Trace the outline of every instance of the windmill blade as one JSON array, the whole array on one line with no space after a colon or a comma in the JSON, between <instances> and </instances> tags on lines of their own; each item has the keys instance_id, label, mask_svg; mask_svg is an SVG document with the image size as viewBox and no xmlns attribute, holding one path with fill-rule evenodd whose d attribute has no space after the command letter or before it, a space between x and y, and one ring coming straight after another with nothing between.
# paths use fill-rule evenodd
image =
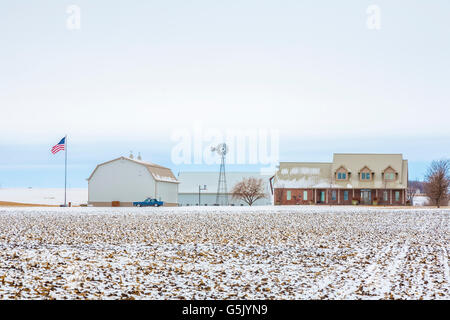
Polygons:
<instances>
[{"instance_id":1,"label":"windmill blade","mask_svg":"<svg viewBox=\"0 0 450 320\"><path fill-rule=\"evenodd\" d=\"M218 145L215 149L219 155L224 156L227 154L228 150L228 148L226 144L224 143L222 143Z\"/></svg>"}]
</instances>

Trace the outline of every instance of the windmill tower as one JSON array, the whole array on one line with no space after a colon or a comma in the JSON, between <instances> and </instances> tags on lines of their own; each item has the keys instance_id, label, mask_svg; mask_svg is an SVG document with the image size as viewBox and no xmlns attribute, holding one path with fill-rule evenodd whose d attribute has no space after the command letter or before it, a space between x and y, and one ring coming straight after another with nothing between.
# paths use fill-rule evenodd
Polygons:
<instances>
[{"instance_id":1,"label":"windmill tower","mask_svg":"<svg viewBox=\"0 0 450 320\"><path fill-rule=\"evenodd\" d=\"M219 174L218 186L216 198L216 204L221 205L227 205L229 204L228 200L227 187L225 171L225 158L228 151L228 147L225 143L221 143L216 147L212 147L211 150L213 152L217 152L221 157L220 173Z\"/></svg>"}]
</instances>

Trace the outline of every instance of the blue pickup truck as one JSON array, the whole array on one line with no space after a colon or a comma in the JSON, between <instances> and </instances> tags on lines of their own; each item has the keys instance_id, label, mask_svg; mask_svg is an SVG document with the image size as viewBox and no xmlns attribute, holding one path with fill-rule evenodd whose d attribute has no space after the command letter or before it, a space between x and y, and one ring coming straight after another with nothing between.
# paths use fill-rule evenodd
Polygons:
<instances>
[{"instance_id":1,"label":"blue pickup truck","mask_svg":"<svg viewBox=\"0 0 450 320\"><path fill-rule=\"evenodd\" d=\"M139 207L154 206L156 207L163 206L164 202L163 201L159 201L156 199L148 198L141 202L133 202L133 206Z\"/></svg>"}]
</instances>

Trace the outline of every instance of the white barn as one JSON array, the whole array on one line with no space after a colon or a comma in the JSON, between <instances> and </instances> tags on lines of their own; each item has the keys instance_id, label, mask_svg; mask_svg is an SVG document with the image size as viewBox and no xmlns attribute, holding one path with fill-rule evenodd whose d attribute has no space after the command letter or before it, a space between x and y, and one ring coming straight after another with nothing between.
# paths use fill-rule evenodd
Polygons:
<instances>
[{"instance_id":1,"label":"white barn","mask_svg":"<svg viewBox=\"0 0 450 320\"><path fill-rule=\"evenodd\" d=\"M212 206L216 204L216 199L218 184L219 172L180 172L177 178L180 183L179 188L178 201L180 206L195 206L199 205L204 206ZM269 179L272 175L265 175L255 172L227 172L226 175L228 196L229 204L235 206L248 206L244 201L236 199L232 199L231 191L234 185L246 178L252 177L262 179L264 183L264 190L267 194L267 198L257 200L253 205L272 205L272 200L269 183ZM205 184L208 189L200 191L200 203L199 202L199 186L203 187Z\"/></svg>"},{"instance_id":2,"label":"white barn","mask_svg":"<svg viewBox=\"0 0 450 320\"><path fill-rule=\"evenodd\" d=\"M170 169L162 166L126 157L121 157L100 164L98 164L88 179L88 204L95 206L132 206L132 202L142 201L149 197L163 201L165 206L176 206L178 202L178 181Z\"/></svg>"}]
</instances>

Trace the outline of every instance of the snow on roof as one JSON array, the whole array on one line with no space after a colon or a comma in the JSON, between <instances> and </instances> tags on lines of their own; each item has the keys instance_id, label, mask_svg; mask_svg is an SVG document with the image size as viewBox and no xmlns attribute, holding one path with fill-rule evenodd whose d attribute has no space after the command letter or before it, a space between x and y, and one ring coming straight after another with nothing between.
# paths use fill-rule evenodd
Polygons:
<instances>
[{"instance_id":1,"label":"snow on roof","mask_svg":"<svg viewBox=\"0 0 450 320\"><path fill-rule=\"evenodd\" d=\"M336 188L341 187L333 183L330 183L330 181L326 179L317 179L305 177L304 178L294 179L288 179L284 180L282 179L278 179L274 181L274 188Z\"/></svg>"},{"instance_id":2,"label":"snow on roof","mask_svg":"<svg viewBox=\"0 0 450 320\"><path fill-rule=\"evenodd\" d=\"M115 161L122 160L126 160L145 166L156 181L175 183L179 183L171 170L171 169L152 163L134 159L122 156L118 158L102 163L96 166L96 167L87 180L91 179L98 167Z\"/></svg>"},{"instance_id":3,"label":"snow on roof","mask_svg":"<svg viewBox=\"0 0 450 320\"><path fill-rule=\"evenodd\" d=\"M170 182L179 183L179 182L175 177L165 176L161 176L157 174L153 174L152 172L153 177L157 180L166 182Z\"/></svg>"}]
</instances>

